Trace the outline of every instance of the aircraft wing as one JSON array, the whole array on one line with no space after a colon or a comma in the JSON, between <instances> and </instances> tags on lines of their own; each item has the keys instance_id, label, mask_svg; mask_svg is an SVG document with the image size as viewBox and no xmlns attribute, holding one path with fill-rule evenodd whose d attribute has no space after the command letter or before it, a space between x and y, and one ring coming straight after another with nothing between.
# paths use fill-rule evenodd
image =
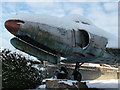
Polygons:
<instances>
[{"instance_id":1,"label":"aircraft wing","mask_svg":"<svg viewBox=\"0 0 120 90\"><path fill-rule=\"evenodd\" d=\"M120 49L107 48L106 47L106 52L107 52L113 56L120 58Z\"/></svg>"},{"instance_id":2,"label":"aircraft wing","mask_svg":"<svg viewBox=\"0 0 120 90\"><path fill-rule=\"evenodd\" d=\"M106 57L104 56L102 57L96 58L96 59L92 61L88 61L88 63L93 63L100 64L104 64L115 65L115 64L120 62L120 61L119 57L115 56ZM108 54L107 56L109 56ZM110 55L111 55L111 54L110 53Z\"/></svg>"},{"instance_id":3,"label":"aircraft wing","mask_svg":"<svg viewBox=\"0 0 120 90\"><path fill-rule=\"evenodd\" d=\"M76 53L76 55L70 55L65 58L67 59L62 60L63 62L68 63L73 63L78 62L82 63L80 62L85 63L89 63L104 64L115 65L116 63L120 63L120 49L107 48L104 50L103 51L101 56L91 56L93 55L84 57L79 57L80 53Z\"/></svg>"}]
</instances>

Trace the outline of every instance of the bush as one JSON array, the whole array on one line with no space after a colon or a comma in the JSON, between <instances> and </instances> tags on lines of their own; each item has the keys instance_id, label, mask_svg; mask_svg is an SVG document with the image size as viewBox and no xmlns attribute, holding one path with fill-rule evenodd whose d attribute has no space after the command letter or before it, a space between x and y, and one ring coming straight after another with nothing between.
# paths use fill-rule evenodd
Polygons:
<instances>
[{"instance_id":1,"label":"bush","mask_svg":"<svg viewBox=\"0 0 120 90\"><path fill-rule=\"evenodd\" d=\"M31 89L35 88L39 85L41 84L42 75L40 71L37 69L36 68L32 67L33 61L29 60L28 60L22 55L18 54L14 52L13 53L9 50L5 49L3 51L2 49L0 56L1 54L2 66L2 75L3 75L2 79L2 83L3 89L9 88L26 89Z\"/></svg>"}]
</instances>

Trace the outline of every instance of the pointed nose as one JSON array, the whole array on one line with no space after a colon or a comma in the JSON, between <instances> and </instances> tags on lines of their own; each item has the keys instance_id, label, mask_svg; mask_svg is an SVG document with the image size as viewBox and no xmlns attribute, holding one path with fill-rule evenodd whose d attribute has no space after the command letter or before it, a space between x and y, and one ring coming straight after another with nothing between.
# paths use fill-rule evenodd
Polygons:
<instances>
[{"instance_id":1,"label":"pointed nose","mask_svg":"<svg viewBox=\"0 0 120 90\"><path fill-rule=\"evenodd\" d=\"M15 34L17 33L20 28L20 24L23 24L24 22L25 21L17 20L7 20L5 23L5 27L10 33Z\"/></svg>"}]
</instances>

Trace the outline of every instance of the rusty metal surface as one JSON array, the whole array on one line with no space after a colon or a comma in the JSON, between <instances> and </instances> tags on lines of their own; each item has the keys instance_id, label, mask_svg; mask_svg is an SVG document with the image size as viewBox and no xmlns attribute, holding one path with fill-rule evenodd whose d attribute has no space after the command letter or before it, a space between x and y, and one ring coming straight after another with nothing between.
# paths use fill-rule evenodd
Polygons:
<instances>
[{"instance_id":1,"label":"rusty metal surface","mask_svg":"<svg viewBox=\"0 0 120 90\"><path fill-rule=\"evenodd\" d=\"M91 33L89 33L90 35L90 45L95 48L101 49L105 49L108 42L107 38L101 36L95 35Z\"/></svg>"},{"instance_id":2,"label":"rusty metal surface","mask_svg":"<svg viewBox=\"0 0 120 90\"><path fill-rule=\"evenodd\" d=\"M60 34L58 31L58 33L54 35L54 33L55 33L57 32L57 28L51 27L49 26L36 23L25 23L23 27L22 25L21 28L17 34L18 35L20 35L27 36L40 43L41 43L46 46L59 52L70 53L72 48L73 47L70 47L67 43L63 43L63 40L65 40L66 38L65 39L62 35L62 39L59 34ZM70 42L70 41L67 37L67 39L68 40L64 42L68 42L67 41ZM50 32L51 31L53 32Z\"/></svg>"},{"instance_id":3,"label":"rusty metal surface","mask_svg":"<svg viewBox=\"0 0 120 90\"><path fill-rule=\"evenodd\" d=\"M25 23L23 21L19 20L9 20L5 22L5 26L9 32L13 33L11 34L16 34L18 31L20 27L20 23Z\"/></svg>"},{"instance_id":4,"label":"rusty metal surface","mask_svg":"<svg viewBox=\"0 0 120 90\"><path fill-rule=\"evenodd\" d=\"M38 48L43 49L48 52L56 55L57 56L59 55L64 57L65 58L67 59L63 60L63 61L67 63L83 62L98 63L115 64L116 62L116 58L112 57L110 54L105 51L106 43L107 45L108 41L106 38L92 34L84 30L79 30L81 29L75 30L68 30L61 28L56 27L44 24L33 22L31 22L25 21L24 24L21 24L20 27L19 31L14 35L16 36L19 38L22 38L20 39L25 40L24 38L26 37L30 38L30 40L26 40L26 42L29 43L34 46ZM24 52L26 52L31 55L33 55L31 50L24 47L24 46L18 45L19 46L15 48L19 48L22 49L24 48ZM37 42L36 44L32 43L30 43L34 41ZM36 56L39 57L41 56L37 55L37 54L36 52ZM109 60L111 62L106 62ZM42 56L46 57L44 55ZM43 59L47 60L45 58ZM48 59L47 61L49 61ZM26 46L27 48L27 45ZM54 59L53 60L54 62Z\"/></svg>"},{"instance_id":5,"label":"rusty metal surface","mask_svg":"<svg viewBox=\"0 0 120 90\"><path fill-rule=\"evenodd\" d=\"M29 44L22 41L16 38L13 38L12 40L11 38L11 42L14 47L22 51L34 56L43 61L47 61L55 64L57 63L57 57L55 56L50 55L49 53L42 50Z\"/></svg>"}]
</instances>

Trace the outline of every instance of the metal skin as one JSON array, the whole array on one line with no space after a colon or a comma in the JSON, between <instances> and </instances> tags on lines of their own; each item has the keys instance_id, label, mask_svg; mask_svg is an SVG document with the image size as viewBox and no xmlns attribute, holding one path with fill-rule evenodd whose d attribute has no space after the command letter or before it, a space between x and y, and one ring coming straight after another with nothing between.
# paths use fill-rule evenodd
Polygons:
<instances>
[{"instance_id":1,"label":"metal skin","mask_svg":"<svg viewBox=\"0 0 120 90\"><path fill-rule=\"evenodd\" d=\"M11 44L16 48L31 55L36 57L42 61L47 61L51 63L56 64L57 62L57 57L52 55L48 54L48 52L47 52L32 45L21 40L17 38L12 38L11 40Z\"/></svg>"},{"instance_id":2,"label":"metal skin","mask_svg":"<svg viewBox=\"0 0 120 90\"><path fill-rule=\"evenodd\" d=\"M58 61L60 56L64 57L65 59L61 61L67 63L74 63L78 62L83 63L87 62L96 63L100 63L115 64L116 62L117 61L112 58L114 57L109 54L109 53L105 51L106 46L108 42L108 40L104 37L98 36L88 32L86 30L82 30L78 29L78 31L72 30L67 30L63 28L54 27L49 25L44 24L35 22L24 21L24 23L20 24L20 26L19 30L15 33L13 34L18 38L15 38L11 39L11 43L14 47L27 53L36 57L41 60L50 62L56 64L60 61ZM103 61L104 59L104 63ZM18 39L19 38L21 39Z\"/></svg>"}]
</instances>

